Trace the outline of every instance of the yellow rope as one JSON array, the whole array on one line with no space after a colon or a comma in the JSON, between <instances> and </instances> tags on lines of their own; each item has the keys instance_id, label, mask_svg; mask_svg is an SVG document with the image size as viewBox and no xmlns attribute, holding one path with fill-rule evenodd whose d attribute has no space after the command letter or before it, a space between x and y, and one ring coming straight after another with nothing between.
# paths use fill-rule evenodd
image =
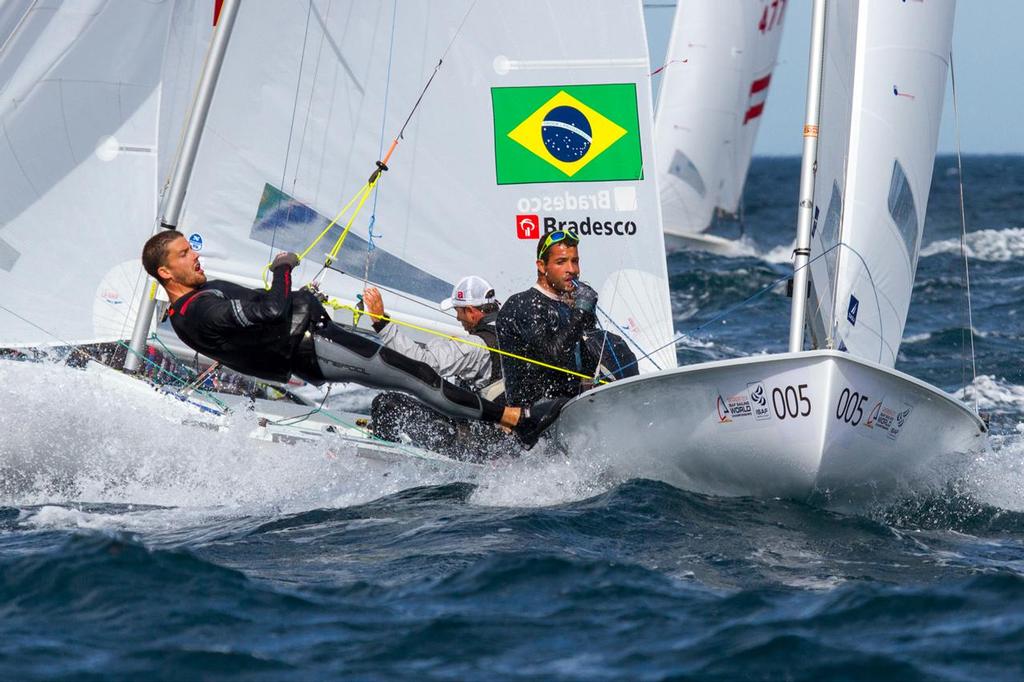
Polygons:
<instances>
[{"instance_id":1,"label":"yellow rope","mask_svg":"<svg viewBox=\"0 0 1024 682\"><path fill-rule=\"evenodd\" d=\"M334 260L352 226L356 217L359 213L376 183L376 177L373 182L368 182L359 190L310 244L307 248L298 255L300 261L304 260L313 249L328 233L358 200L358 204L347 222L344 230L332 249L328 256L328 263ZM261 274L265 287L269 290L268 274L270 270L271 262L263 267Z\"/></svg>"},{"instance_id":2,"label":"yellow rope","mask_svg":"<svg viewBox=\"0 0 1024 682\"><path fill-rule=\"evenodd\" d=\"M372 313L364 310L360 311L351 305L342 303L336 299L330 299L324 304L336 310L341 309L349 310L354 314L367 315L374 318L444 338L453 341L482 349L548 369L561 372L590 381L595 381L594 377L506 351L490 347L484 344L471 341L467 339L392 318L386 315ZM601 384L607 383L606 381L597 379L596 383Z\"/></svg>"},{"instance_id":3,"label":"yellow rope","mask_svg":"<svg viewBox=\"0 0 1024 682\"><path fill-rule=\"evenodd\" d=\"M551 370L565 373L589 381L595 381L599 384L608 383L591 376L577 372L474 342L464 338L446 334L442 332L394 319L384 315L379 315L360 310L354 306L342 303L336 299L329 299L324 303L336 310L345 309L353 312L354 324L358 324L359 315L365 315L460 343L479 348ZM327 256L325 266L331 264L337 256L354 222L381 175L378 171L367 182L349 201L302 253L298 254L300 261L304 259L352 206L356 205L343 231ZM266 289L270 288L267 276L272 265L268 263L262 270L262 278ZM397 144L397 139L392 146L392 151Z\"/></svg>"}]
</instances>

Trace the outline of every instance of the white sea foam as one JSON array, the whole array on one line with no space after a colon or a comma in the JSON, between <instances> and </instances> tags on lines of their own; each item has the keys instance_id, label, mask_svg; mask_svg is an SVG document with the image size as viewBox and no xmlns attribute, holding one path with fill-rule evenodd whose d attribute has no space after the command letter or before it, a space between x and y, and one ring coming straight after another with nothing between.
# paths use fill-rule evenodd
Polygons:
<instances>
[{"instance_id":1,"label":"white sea foam","mask_svg":"<svg viewBox=\"0 0 1024 682\"><path fill-rule=\"evenodd\" d=\"M251 439L256 417L243 413L234 414L219 431L184 423L182 417L200 414L135 382L140 390L112 387L97 374L44 364L2 362L0 366L0 410L4 423L4 436L0 444L0 504L19 506L88 502L151 505L171 507L218 509L218 513L236 512L291 511L357 504L410 487L448 482L444 472L412 457L385 462L355 456L355 447L342 439L287 445Z\"/></svg>"},{"instance_id":2,"label":"white sea foam","mask_svg":"<svg viewBox=\"0 0 1024 682\"><path fill-rule=\"evenodd\" d=\"M354 445L341 438L287 445L254 439L255 416L241 412L222 419L220 430L195 426L197 411L176 400L159 394L142 383L116 374L87 372L49 364L0 362L0 412L4 417L5 435L0 444L0 505L33 508L23 521L27 526L137 531L163 536L186 527L219 526L223 519L361 504L412 487L471 480L479 486L472 500L482 505L542 506L580 499L600 493L613 485L600 461L581 454L572 457L546 456L540 444L529 457L482 466L440 464L433 459L396 454L379 458L358 456ZM125 512L87 512L89 503L129 505Z\"/></svg>"},{"instance_id":3,"label":"white sea foam","mask_svg":"<svg viewBox=\"0 0 1024 682\"><path fill-rule=\"evenodd\" d=\"M932 334L927 332L923 332L925 333L913 334L904 337L901 343L904 345L909 344L913 344L929 340L932 336Z\"/></svg>"},{"instance_id":4,"label":"white sea foam","mask_svg":"<svg viewBox=\"0 0 1024 682\"><path fill-rule=\"evenodd\" d=\"M758 254L761 259L771 263L787 263L792 261L793 250L795 249L795 239L792 243L775 247L767 252Z\"/></svg>"},{"instance_id":5,"label":"white sea foam","mask_svg":"<svg viewBox=\"0 0 1024 682\"><path fill-rule=\"evenodd\" d=\"M960 390L957 395L960 399L972 404L977 402L978 408L985 411L1014 412L1024 413L1024 386L1017 385L990 375L980 375L969 385Z\"/></svg>"},{"instance_id":6,"label":"white sea foam","mask_svg":"<svg viewBox=\"0 0 1024 682\"><path fill-rule=\"evenodd\" d=\"M1024 512L1024 424L1017 424L1018 433L1002 436L993 437L989 450L973 457L966 467L962 478L968 493L977 501L1010 511Z\"/></svg>"},{"instance_id":7,"label":"white sea foam","mask_svg":"<svg viewBox=\"0 0 1024 682\"><path fill-rule=\"evenodd\" d=\"M966 252L968 256L977 259L989 261L1007 261L1024 257L1024 228L1015 227L1003 229L985 229L972 232L967 234ZM921 257L927 257L943 253L960 253L960 238L932 242L921 249Z\"/></svg>"}]
</instances>

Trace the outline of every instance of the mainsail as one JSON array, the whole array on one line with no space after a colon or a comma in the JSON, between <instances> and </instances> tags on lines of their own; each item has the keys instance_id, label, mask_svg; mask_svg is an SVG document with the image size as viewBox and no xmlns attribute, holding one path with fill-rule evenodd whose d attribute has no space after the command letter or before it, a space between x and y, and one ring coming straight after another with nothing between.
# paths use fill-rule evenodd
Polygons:
<instances>
[{"instance_id":1,"label":"mainsail","mask_svg":"<svg viewBox=\"0 0 1024 682\"><path fill-rule=\"evenodd\" d=\"M704 231L710 224L716 207L733 214L737 212L781 39L786 0L678 0L656 115L655 144L665 233L684 235Z\"/></svg>"},{"instance_id":2,"label":"mainsail","mask_svg":"<svg viewBox=\"0 0 1024 682\"><path fill-rule=\"evenodd\" d=\"M838 348L890 367L895 364L911 296L932 175L950 48L955 5L953 0L899 3L862 1L830 3L827 8L821 123L811 242L813 292L808 304L809 322L816 347Z\"/></svg>"},{"instance_id":3,"label":"mainsail","mask_svg":"<svg viewBox=\"0 0 1024 682\"><path fill-rule=\"evenodd\" d=\"M359 216L321 288L351 303L367 281L383 285L389 313L452 328L454 320L436 308L460 276L477 273L495 285L499 300L530 286L535 278L534 251L539 233L564 225L579 229L583 275L601 294L602 322L633 340L643 352L657 350L642 368L675 366L666 269L652 160L649 72L642 12L639 2L503 2L496 0L397 3L323 2L272 2L239 14L223 66L180 223L212 274L255 283L275 250L303 250L363 184L418 99L442 55L445 59L409 124L385 176ZM296 284L308 281L317 274L347 215L294 274Z\"/></svg>"},{"instance_id":4,"label":"mainsail","mask_svg":"<svg viewBox=\"0 0 1024 682\"><path fill-rule=\"evenodd\" d=\"M190 70L199 69L195 53L208 31L212 12L207 1L167 2L81 0L73 3L11 2L0 8L0 178L0 286L4 293L0 315L0 346L31 346L86 343L127 338L134 318L131 308L142 280L138 259L141 242L153 228L161 167L169 165L158 148L174 149L178 126L170 122L160 126L160 108L190 97ZM163 81L172 79L178 86L162 93Z\"/></svg>"}]
</instances>

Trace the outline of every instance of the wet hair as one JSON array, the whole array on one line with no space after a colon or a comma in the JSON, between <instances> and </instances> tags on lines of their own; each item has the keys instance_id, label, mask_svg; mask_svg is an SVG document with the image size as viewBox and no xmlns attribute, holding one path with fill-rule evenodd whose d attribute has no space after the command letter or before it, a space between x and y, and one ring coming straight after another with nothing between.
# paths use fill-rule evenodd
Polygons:
<instances>
[{"instance_id":1,"label":"wet hair","mask_svg":"<svg viewBox=\"0 0 1024 682\"><path fill-rule=\"evenodd\" d=\"M487 315L498 312L500 308L500 303L496 302L489 302L476 307L485 315Z\"/></svg>"},{"instance_id":2,"label":"wet hair","mask_svg":"<svg viewBox=\"0 0 1024 682\"><path fill-rule=\"evenodd\" d=\"M559 228L558 230L554 230L543 234L538 238L536 249L537 255L537 260L542 260L545 264L548 262L551 251L554 246L558 244L563 244L570 247L578 247L579 243L579 237L575 230ZM548 236L554 232L563 232L567 235L558 241L550 244L545 248Z\"/></svg>"},{"instance_id":3,"label":"wet hair","mask_svg":"<svg viewBox=\"0 0 1024 682\"><path fill-rule=\"evenodd\" d=\"M146 241L142 253L142 264L147 273L163 285L164 281L157 272L159 267L165 264L168 246L175 240L184 236L181 232L174 230L161 230Z\"/></svg>"}]
</instances>

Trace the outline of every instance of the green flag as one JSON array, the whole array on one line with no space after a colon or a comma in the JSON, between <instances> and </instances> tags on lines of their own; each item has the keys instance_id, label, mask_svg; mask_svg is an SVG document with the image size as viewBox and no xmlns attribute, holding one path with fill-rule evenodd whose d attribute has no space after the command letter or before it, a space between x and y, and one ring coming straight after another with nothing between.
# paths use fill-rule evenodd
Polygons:
<instances>
[{"instance_id":1,"label":"green flag","mask_svg":"<svg viewBox=\"0 0 1024 682\"><path fill-rule=\"evenodd\" d=\"M620 84L491 88L494 122L497 184L639 180L643 178L643 170L635 83Z\"/></svg>"}]
</instances>

